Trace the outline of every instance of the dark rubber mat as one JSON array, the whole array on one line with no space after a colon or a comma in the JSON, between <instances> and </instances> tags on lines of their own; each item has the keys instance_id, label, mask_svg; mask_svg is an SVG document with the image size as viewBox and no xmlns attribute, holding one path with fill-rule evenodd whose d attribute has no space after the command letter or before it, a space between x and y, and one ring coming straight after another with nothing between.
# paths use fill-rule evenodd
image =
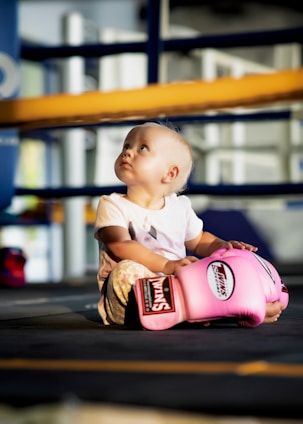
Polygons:
<instances>
[{"instance_id":1,"label":"dark rubber mat","mask_svg":"<svg viewBox=\"0 0 303 424\"><path fill-rule=\"evenodd\" d=\"M0 288L0 379L0 403L18 407L58 402L74 397L80 401L162 408L220 415L246 415L264 417L292 417L303 418L303 285L290 285L290 304L277 323L263 325L253 329L240 328L231 322L221 321L205 329L198 325L181 325L170 330L155 332L126 329L119 327L105 327L99 319L96 307L99 296L95 282L78 285L62 283L58 284L28 285L21 289Z\"/></svg>"}]
</instances>

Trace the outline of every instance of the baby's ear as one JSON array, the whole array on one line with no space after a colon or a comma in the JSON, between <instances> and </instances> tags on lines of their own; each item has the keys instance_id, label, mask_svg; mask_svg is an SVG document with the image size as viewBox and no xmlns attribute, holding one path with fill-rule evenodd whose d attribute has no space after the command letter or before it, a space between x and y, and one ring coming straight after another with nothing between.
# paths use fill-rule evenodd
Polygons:
<instances>
[{"instance_id":1,"label":"baby's ear","mask_svg":"<svg viewBox=\"0 0 303 424\"><path fill-rule=\"evenodd\" d=\"M173 181L178 177L179 173L179 169L177 165L173 165L171 166L170 166L166 174L163 176L162 181L162 182L167 183L169 183Z\"/></svg>"}]
</instances>

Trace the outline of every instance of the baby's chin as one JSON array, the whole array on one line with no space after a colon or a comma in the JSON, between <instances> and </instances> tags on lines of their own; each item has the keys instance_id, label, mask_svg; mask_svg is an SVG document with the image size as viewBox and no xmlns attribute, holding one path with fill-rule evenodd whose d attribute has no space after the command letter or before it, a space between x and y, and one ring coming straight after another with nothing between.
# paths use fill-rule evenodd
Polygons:
<instances>
[{"instance_id":1,"label":"baby's chin","mask_svg":"<svg viewBox=\"0 0 303 424\"><path fill-rule=\"evenodd\" d=\"M127 178L120 174L124 174L120 172L115 170L115 174L118 179L118 180L127 185L128 181Z\"/></svg>"}]
</instances>

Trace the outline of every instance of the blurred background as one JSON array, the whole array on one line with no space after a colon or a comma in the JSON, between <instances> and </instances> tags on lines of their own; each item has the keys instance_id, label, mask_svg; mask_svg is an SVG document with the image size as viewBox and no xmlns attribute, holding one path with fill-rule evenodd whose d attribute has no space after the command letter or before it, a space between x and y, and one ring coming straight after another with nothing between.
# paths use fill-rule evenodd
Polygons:
<instances>
[{"instance_id":1,"label":"blurred background","mask_svg":"<svg viewBox=\"0 0 303 424\"><path fill-rule=\"evenodd\" d=\"M166 39L235 34L244 38L250 32L279 31L303 26L303 3L295 1L164 0L160 2L160 22L152 22L149 15L152 2L140 0L20 0L16 2L17 10L16 34L20 49L20 83L18 97L33 97L62 92L79 93L92 90L110 91L118 88L127 89L143 87L149 83L147 54L143 53L123 53L91 58L76 57L40 59L26 54L26 47L128 43L147 40L152 25L160 26L161 38ZM257 108L236 108L225 112L240 118L223 121L183 120L176 124L192 145L195 157L195 166L191 182L213 186L224 185L303 183L303 171L302 102L293 102ZM26 257L25 278L27 283L59 282L68 279L95 279L98 262L97 244L93 237L95 213L99 196L81 196L63 199L42 199L35 196L15 196L10 205L0 211L0 247L14 246L22 249ZM45 188L94 186L99 187L120 185L113 174L113 163L132 124L116 124L74 128L18 132L18 156L14 183L16 187ZM274 262L280 269L290 273L303 273L303 206L302 195L254 196L232 196L206 195L202 192L191 196L194 208L205 221L205 227L223 237L237 238L259 245L261 255ZM295 42L239 47L199 48L162 53L159 58L158 83L199 79L212 80L226 76L240 77L247 74L272 72L276 70L298 68L302 66L302 39ZM288 111L282 119L260 119L258 113ZM256 119L241 120L240 115L249 111ZM215 116L220 112L210 112L204 115Z\"/></svg>"}]
</instances>

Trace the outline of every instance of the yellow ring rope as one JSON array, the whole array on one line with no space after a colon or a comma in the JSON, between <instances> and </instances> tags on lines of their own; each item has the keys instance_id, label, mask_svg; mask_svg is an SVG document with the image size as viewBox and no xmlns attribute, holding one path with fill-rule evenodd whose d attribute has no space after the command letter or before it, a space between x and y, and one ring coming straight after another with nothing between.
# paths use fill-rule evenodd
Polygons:
<instances>
[{"instance_id":1,"label":"yellow ring rope","mask_svg":"<svg viewBox=\"0 0 303 424\"><path fill-rule=\"evenodd\" d=\"M303 100L303 68L292 70L286 70L263 74L248 75L238 78L225 77L211 81L198 80L177 82L164 84L152 84L140 89L118 90L108 92L92 91L76 95L70 94L59 94L30 98L22 98L11 100L1 100L0 105L0 128L14 128L24 129L47 128L58 126L81 125L140 118L145 119L184 114L190 114L213 110L223 110L227 108L260 106L286 101L291 102Z\"/></svg>"}]
</instances>

